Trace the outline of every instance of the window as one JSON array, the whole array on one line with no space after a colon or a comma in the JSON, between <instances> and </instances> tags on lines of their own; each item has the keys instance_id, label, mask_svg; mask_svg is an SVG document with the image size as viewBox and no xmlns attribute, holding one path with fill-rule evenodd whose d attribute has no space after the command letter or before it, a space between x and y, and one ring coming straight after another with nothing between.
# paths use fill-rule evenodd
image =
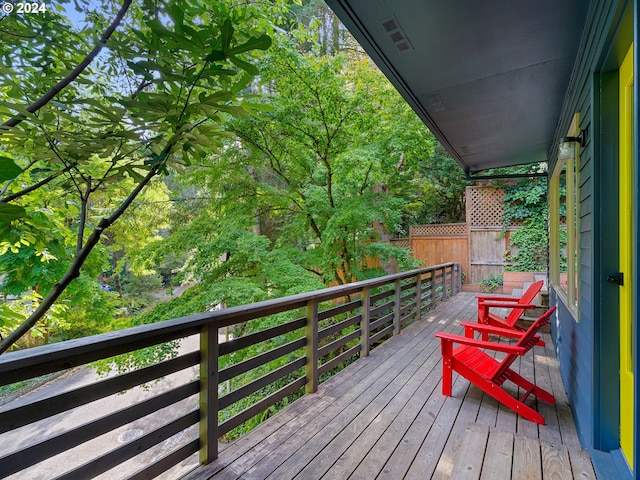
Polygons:
<instances>
[{"instance_id":1,"label":"window","mask_svg":"<svg viewBox=\"0 0 640 480\"><path fill-rule=\"evenodd\" d=\"M578 208L579 164L579 152L581 147L578 141L561 143L556 165L550 181L550 255L551 282L559 296L561 297L577 319L578 304L579 252L579 212ZM578 125L578 114L576 114L566 136L573 137L578 137L580 133Z\"/></svg>"}]
</instances>

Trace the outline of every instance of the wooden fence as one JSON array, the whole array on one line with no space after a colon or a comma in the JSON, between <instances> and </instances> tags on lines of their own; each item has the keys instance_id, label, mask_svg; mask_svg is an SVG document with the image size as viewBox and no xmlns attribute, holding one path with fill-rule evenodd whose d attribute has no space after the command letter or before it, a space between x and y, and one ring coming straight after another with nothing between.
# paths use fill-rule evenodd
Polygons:
<instances>
[{"instance_id":1,"label":"wooden fence","mask_svg":"<svg viewBox=\"0 0 640 480\"><path fill-rule=\"evenodd\" d=\"M410 247L416 259L422 260L427 264L448 262L452 261L461 263L465 283L476 284L492 275L502 274L504 270L504 253L509 248L510 234L519 227L517 223L505 230L503 226L503 211L502 200L504 193L503 189L481 186L468 186L465 193L466 203L466 223L421 225L410 226Z\"/></svg>"},{"instance_id":2,"label":"wooden fence","mask_svg":"<svg viewBox=\"0 0 640 480\"><path fill-rule=\"evenodd\" d=\"M240 306L6 354L0 355L0 386L83 365L193 335L199 335L199 350L51 396L42 388L42 398L15 408L0 407L0 436L68 412L78 424L62 431L59 427L36 427L37 435L10 444L1 438L0 479L13 474L32 479L29 468L45 462L48 478L88 478L115 469L115 476L138 479L154 477L164 472L173 477L171 470L199 451L200 463L207 463L218 457L217 439L295 393L314 393L323 377L358 357L366 356L377 343L400 332L402 326L460 291L461 273L460 264L449 263L254 304ZM102 411L102 399L181 371L199 368L199 376L151 397L113 411ZM88 442L135 421L149 422L148 429L124 445L103 452ZM289 319L260 331L219 343L219 329L249 322L256 322L291 311ZM162 455L155 455L134 472L117 473L127 461L173 438L170 451ZM222 386L256 369L261 369L259 379L254 375L231 390ZM76 419L75 409L93 404L94 419ZM260 350L251 358L233 362L234 353L247 348ZM226 409L248 398L253 399L245 408L231 416L225 416ZM66 460L51 464L46 461L67 451ZM185 408L176 413L168 408L182 402ZM265 393L260 398L252 397L260 392ZM66 470L58 473L61 463ZM155 413L154 421L147 420Z\"/></svg>"}]
</instances>

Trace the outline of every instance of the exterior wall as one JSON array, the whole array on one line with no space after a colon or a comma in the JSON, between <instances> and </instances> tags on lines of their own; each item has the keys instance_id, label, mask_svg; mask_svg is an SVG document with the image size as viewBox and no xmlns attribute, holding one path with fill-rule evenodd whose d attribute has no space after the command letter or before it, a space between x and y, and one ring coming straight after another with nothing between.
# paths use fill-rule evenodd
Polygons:
<instances>
[{"instance_id":1,"label":"exterior wall","mask_svg":"<svg viewBox=\"0 0 640 480\"><path fill-rule=\"evenodd\" d=\"M580 114L580 129L587 129L587 143L580 153L578 182L579 252L579 299L577 316L569 310L554 286L550 286L550 305L558 305L558 313L552 325L552 332L563 379L583 447L607 452L619 447L618 369L618 316L616 310L617 293L604 280L606 274L616 270L617 260L610 252L617 250L617 189L613 187L612 165L617 164L617 143L606 139L606 129L617 131L617 120L612 111L617 111L617 89L608 104L603 85L608 81L606 72L617 69L613 56L618 45L628 47L630 39L625 39L623 16L625 1L591 1L579 62L570 87L571 97L564 106L557 137L565 136L575 112ZM551 151L549 172L554 172L556 152Z\"/></svg>"}]
</instances>

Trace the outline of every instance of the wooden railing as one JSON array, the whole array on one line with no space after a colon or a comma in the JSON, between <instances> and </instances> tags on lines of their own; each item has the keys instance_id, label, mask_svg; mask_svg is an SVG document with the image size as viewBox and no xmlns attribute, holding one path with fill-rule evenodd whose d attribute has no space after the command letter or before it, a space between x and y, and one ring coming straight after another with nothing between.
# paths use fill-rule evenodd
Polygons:
<instances>
[{"instance_id":1,"label":"wooden railing","mask_svg":"<svg viewBox=\"0 0 640 480\"><path fill-rule=\"evenodd\" d=\"M449 263L302 294L240 306L6 354L0 356L0 386L60 371L193 335L199 335L199 349L158 363L8 409L0 406L0 478L21 472L16 478L27 478L32 468L46 468L48 478L88 478L112 469L125 468L117 476L133 478L151 478L169 470L198 451L201 464L217 459L219 438L292 395L315 392L321 379L356 358L368 355L377 343L399 332L404 324L416 319L440 302L460 291L461 273L459 264ZM108 412L102 411L101 401L121 392L194 367L199 369L199 377L137 402ZM219 343L219 329L257 321L284 312L294 318L256 332ZM143 422L154 430L138 429L139 436L116 448L88 447L86 442L120 430L133 422ZM168 451L132 465L134 458L170 439L173 446ZM89 458L74 453L62 463L71 470L59 472L60 461L51 458L82 445ZM65 413L78 423L64 430L50 425ZM234 353L247 348L260 352L239 362L233 362ZM93 419L77 414L80 408L94 412ZM228 410L242 401L250 404L229 414ZM20 445L5 439L12 434L22 439ZM248 379L247 375L257 369L268 370ZM177 414L168 407L182 405ZM48 427L38 427L39 423L49 420Z\"/></svg>"}]
</instances>

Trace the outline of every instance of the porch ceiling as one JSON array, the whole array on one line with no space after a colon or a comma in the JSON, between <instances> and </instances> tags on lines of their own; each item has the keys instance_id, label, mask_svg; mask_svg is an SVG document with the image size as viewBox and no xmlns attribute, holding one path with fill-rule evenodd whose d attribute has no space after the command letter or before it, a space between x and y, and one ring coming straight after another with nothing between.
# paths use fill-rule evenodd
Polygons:
<instances>
[{"instance_id":1,"label":"porch ceiling","mask_svg":"<svg viewBox=\"0 0 640 480\"><path fill-rule=\"evenodd\" d=\"M468 174L490 168L545 161L552 144L581 39L589 3L582 0L542 0L534 1L492 0L488 1L466 0L449 1L435 0L325 0L448 151Z\"/></svg>"}]
</instances>

